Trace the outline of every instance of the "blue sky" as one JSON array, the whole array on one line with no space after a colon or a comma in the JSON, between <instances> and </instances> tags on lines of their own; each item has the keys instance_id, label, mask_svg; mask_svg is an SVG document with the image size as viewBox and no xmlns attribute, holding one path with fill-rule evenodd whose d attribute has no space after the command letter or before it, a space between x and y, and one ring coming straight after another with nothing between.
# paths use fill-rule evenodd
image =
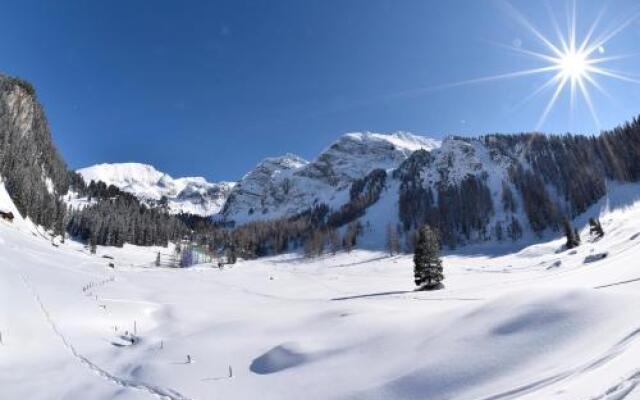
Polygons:
<instances>
[{"instance_id":1,"label":"blue sky","mask_svg":"<svg viewBox=\"0 0 640 400\"><path fill-rule=\"evenodd\" d=\"M551 76L547 74L478 84L442 87L447 84L546 65L538 60L504 48L495 43L537 51L545 50L544 45L520 23L502 0L395 1L362 0L194 1L91 1L26 1L3 1L0 23L0 71L26 78L35 84L52 126L54 138L71 167L77 168L100 162L140 161L176 176L201 175L213 180L238 179L262 158L292 152L311 159L344 132L404 130L437 138L452 134L473 135L534 130L554 89L547 90L526 104L515 106ZM578 99L571 114L568 95L564 92L542 126L543 131L593 133L616 125L640 113L640 84L597 78L610 97L591 90L600 125L594 123L585 102ZM640 23L635 21L603 47L604 56L640 52ZM543 1L511 1L512 5L555 41L553 25ZM604 32L638 9L635 0L611 0L600 25ZM577 1L578 38L582 37L602 7L603 1ZM629 72L640 71L640 56L611 62L611 68ZM564 26L570 2L553 1L550 8Z\"/></svg>"}]
</instances>

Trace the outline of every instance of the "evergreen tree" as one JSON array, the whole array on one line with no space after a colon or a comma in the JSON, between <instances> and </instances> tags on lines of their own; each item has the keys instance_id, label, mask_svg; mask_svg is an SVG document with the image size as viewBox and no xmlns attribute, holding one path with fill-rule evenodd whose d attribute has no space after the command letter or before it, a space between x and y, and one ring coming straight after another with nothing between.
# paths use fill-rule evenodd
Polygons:
<instances>
[{"instance_id":1,"label":"evergreen tree","mask_svg":"<svg viewBox=\"0 0 640 400\"><path fill-rule=\"evenodd\" d=\"M325 234L322 230L318 230L312 234L311 237L306 240L304 246L304 253L306 258L311 258L319 256L323 253L325 241Z\"/></svg>"},{"instance_id":2,"label":"evergreen tree","mask_svg":"<svg viewBox=\"0 0 640 400\"><path fill-rule=\"evenodd\" d=\"M55 235L61 235L64 229L64 218L67 209L60 197L68 192L70 176L66 165L54 146L44 110L37 99L33 86L22 79L10 77L0 74L0 176L8 193L22 216L30 218L32 222L49 230Z\"/></svg>"},{"instance_id":3,"label":"evergreen tree","mask_svg":"<svg viewBox=\"0 0 640 400\"><path fill-rule=\"evenodd\" d=\"M503 240L504 236L502 223L500 222L495 223L494 232L496 240L501 241Z\"/></svg>"},{"instance_id":4,"label":"evergreen tree","mask_svg":"<svg viewBox=\"0 0 640 400\"><path fill-rule=\"evenodd\" d=\"M328 233L329 247L329 249L332 255L335 255L340 249L340 238L337 231L334 229L330 229Z\"/></svg>"},{"instance_id":5,"label":"evergreen tree","mask_svg":"<svg viewBox=\"0 0 640 400\"><path fill-rule=\"evenodd\" d=\"M92 182L86 187L80 185L74 188L79 194L92 197L94 204L75 210L70 210L65 218L67 232L73 237L80 240L88 240L91 236L95 237L96 245L113 246L120 247L127 243L143 246L157 245L162 246L167 246L169 241L183 237L189 230L179 218L169 214L161 208L150 208L140 202L135 196L124 192L112 185L108 186L102 182Z\"/></svg>"},{"instance_id":6,"label":"evergreen tree","mask_svg":"<svg viewBox=\"0 0 640 400\"><path fill-rule=\"evenodd\" d=\"M436 233L427 224L419 229L414 256L414 276L415 284L422 289L436 288L444 278L442 262L439 256L439 240Z\"/></svg>"},{"instance_id":7,"label":"evergreen tree","mask_svg":"<svg viewBox=\"0 0 640 400\"><path fill-rule=\"evenodd\" d=\"M353 222L349 223L346 229L343 239L343 246L348 253L357 245L357 236L362 232L362 226L359 221L357 222Z\"/></svg>"},{"instance_id":8,"label":"evergreen tree","mask_svg":"<svg viewBox=\"0 0 640 400\"><path fill-rule=\"evenodd\" d=\"M590 234L596 238L598 239L604 236L604 231L598 218L590 218L589 220L590 230Z\"/></svg>"},{"instance_id":9,"label":"evergreen tree","mask_svg":"<svg viewBox=\"0 0 640 400\"><path fill-rule=\"evenodd\" d=\"M334 228L339 227L354 221L364 215L366 209L377 201L385 187L387 176L386 172L381 169L375 169L362 179L355 180L350 189L350 201L341 206L339 210L332 212L327 218L327 225Z\"/></svg>"},{"instance_id":10,"label":"evergreen tree","mask_svg":"<svg viewBox=\"0 0 640 400\"><path fill-rule=\"evenodd\" d=\"M580 240L578 232L572 227L569 219L566 216L563 220L563 226L565 233L566 241L566 245L567 249L571 249L576 247L580 245Z\"/></svg>"},{"instance_id":11,"label":"evergreen tree","mask_svg":"<svg viewBox=\"0 0 640 400\"><path fill-rule=\"evenodd\" d=\"M96 254L97 246L97 240L95 235L91 235L89 242L90 253L92 254Z\"/></svg>"},{"instance_id":12,"label":"evergreen tree","mask_svg":"<svg viewBox=\"0 0 640 400\"><path fill-rule=\"evenodd\" d=\"M515 199L512 190L507 182L503 181L502 184L502 203L504 212L509 212L513 213L517 210Z\"/></svg>"},{"instance_id":13,"label":"evergreen tree","mask_svg":"<svg viewBox=\"0 0 640 400\"><path fill-rule=\"evenodd\" d=\"M388 224L387 227L386 247L388 252L390 256L400 253L400 242L398 230L391 224Z\"/></svg>"},{"instance_id":14,"label":"evergreen tree","mask_svg":"<svg viewBox=\"0 0 640 400\"><path fill-rule=\"evenodd\" d=\"M227 263L230 264L235 264L237 260L237 256L236 249L235 245L231 244L227 246L226 253Z\"/></svg>"},{"instance_id":15,"label":"evergreen tree","mask_svg":"<svg viewBox=\"0 0 640 400\"><path fill-rule=\"evenodd\" d=\"M416 230L411 230L406 234L405 239L405 251L408 253L413 253L415 250L417 238Z\"/></svg>"},{"instance_id":16,"label":"evergreen tree","mask_svg":"<svg viewBox=\"0 0 640 400\"><path fill-rule=\"evenodd\" d=\"M520 224L518 220L514 217L512 217L510 222L507 227L507 233L510 239L511 238L514 242L522 237L522 229Z\"/></svg>"}]
</instances>

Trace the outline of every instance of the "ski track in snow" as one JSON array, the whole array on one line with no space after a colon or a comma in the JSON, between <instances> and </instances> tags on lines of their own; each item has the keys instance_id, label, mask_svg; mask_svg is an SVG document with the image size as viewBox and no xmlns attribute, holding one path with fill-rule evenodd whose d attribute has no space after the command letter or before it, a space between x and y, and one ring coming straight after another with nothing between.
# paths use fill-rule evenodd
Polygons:
<instances>
[{"instance_id":1,"label":"ski track in snow","mask_svg":"<svg viewBox=\"0 0 640 400\"><path fill-rule=\"evenodd\" d=\"M610 287L623 285L633 283L640 281L640 278L634 278L636 279L632 279L621 281L611 283L594 287L594 289L602 289Z\"/></svg>"},{"instance_id":2,"label":"ski track in snow","mask_svg":"<svg viewBox=\"0 0 640 400\"><path fill-rule=\"evenodd\" d=\"M517 387L513 389L478 399L479 400L499 400L516 399L522 396L539 390L543 388L579 375L600 367L612 360L624 352L627 347L640 338L640 328L633 331L618 342L603 354L590 361L579 366ZM635 374L621 383L608 390L607 393L616 391L620 387L620 391L625 390L625 397L640 381L640 369ZM600 397L593 399L614 399L618 400L624 398L624 397Z\"/></svg>"},{"instance_id":3,"label":"ski track in snow","mask_svg":"<svg viewBox=\"0 0 640 400\"><path fill-rule=\"evenodd\" d=\"M608 389L605 393L597 397L595 397L591 400L621 400L626 399L628 395L632 393L636 387L640 384L640 368L637 371L617 384Z\"/></svg>"},{"instance_id":4,"label":"ski track in snow","mask_svg":"<svg viewBox=\"0 0 640 400\"><path fill-rule=\"evenodd\" d=\"M57 337L61 340L65 348L83 365L99 376L125 389L133 389L147 392L152 395L161 399L174 400L193 400L175 390L154 385L122 378L114 375L95 364L80 353L77 350L58 328L37 292L24 273L19 273L23 283L32 296L34 300L38 305L48 324Z\"/></svg>"}]
</instances>

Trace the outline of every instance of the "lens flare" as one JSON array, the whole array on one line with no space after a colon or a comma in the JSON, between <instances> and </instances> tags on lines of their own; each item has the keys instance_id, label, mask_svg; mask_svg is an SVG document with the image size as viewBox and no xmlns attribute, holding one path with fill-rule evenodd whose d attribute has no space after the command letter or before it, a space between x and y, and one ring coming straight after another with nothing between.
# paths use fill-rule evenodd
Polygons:
<instances>
[{"instance_id":1,"label":"lens flare","mask_svg":"<svg viewBox=\"0 0 640 400\"><path fill-rule=\"evenodd\" d=\"M595 89L608 96L608 95L596 78L610 78L632 83L640 84L640 80L623 72L610 69L605 66L607 63L629 57L630 55L604 56L606 44L640 17L638 9L613 28L598 35L596 31L604 13L604 8L585 32L584 37L578 40L576 3L573 1L566 29L562 30L554 14L549 7L549 18L554 28L557 39L553 40L550 36L544 34L532 23L509 3L504 3L509 14L535 37L545 47L545 52L538 52L524 48L519 41L517 46L495 43L499 46L520 54L541 61L543 65L535 68L479 78L442 86L441 88L509 79L541 74L551 74L550 78L530 94L524 98L520 105L525 103L544 92L553 88L552 95L545 107L535 129L541 129L562 93L567 92L570 96L571 112L573 110L576 98L579 94L587 107L596 126L600 126L590 89Z\"/></svg>"}]
</instances>

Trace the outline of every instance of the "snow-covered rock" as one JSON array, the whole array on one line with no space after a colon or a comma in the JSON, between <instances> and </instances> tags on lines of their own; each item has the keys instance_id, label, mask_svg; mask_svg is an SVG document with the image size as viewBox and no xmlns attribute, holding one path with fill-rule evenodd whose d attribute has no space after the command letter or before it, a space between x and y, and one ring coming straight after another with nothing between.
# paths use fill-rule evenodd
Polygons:
<instances>
[{"instance_id":1,"label":"snow-covered rock","mask_svg":"<svg viewBox=\"0 0 640 400\"><path fill-rule=\"evenodd\" d=\"M298 171L297 175L316 179L334 187L341 188L349 184L354 180L363 177L371 171L378 168L387 170L395 168L414 151L420 149L431 150L440 146L440 141L410 134L405 132L400 132L388 135L373 133L349 133L342 136L327 149L313 162Z\"/></svg>"},{"instance_id":2,"label":"snow-covered rock","mask_svg":"<svg viewBox=\"0 0 640 400\"><path fill-rule=\"evenodd\" d=\"M123 163L109 164L105 163L81 169L77 171L88 184L92 181L102 181L108 185L113 185L136 196L146 202L155 203L166 197L170 211L177 213L182 212L205 216L218 213L224 204L235 183L231 182L212 183L201 177L193 177L173 178L168 174L158 171L152 166L139 163Z\"/></svg>"},{"instance_id":3,"label":"snow-covered rock","mask_svg":"<svg viewBox=\"0 0 640 400\"><path fill-rule=\"evenodd\" d=\"M416 150L420 149L431 150L440 146L440 141L404 132L390 134L368 133L346 133L320 154L316 160L308 162L294 155L289 154L282 157L268 158L259 163L256 168L244 176L232 192L223 212L226 219L241 223L254 220L275 218L298 213L319 204L324 204L336 208L348 201L348 190L353 181L364 177L374 169L383 169L388 171L396 168Z\"/></svg>"}]
</instances>

